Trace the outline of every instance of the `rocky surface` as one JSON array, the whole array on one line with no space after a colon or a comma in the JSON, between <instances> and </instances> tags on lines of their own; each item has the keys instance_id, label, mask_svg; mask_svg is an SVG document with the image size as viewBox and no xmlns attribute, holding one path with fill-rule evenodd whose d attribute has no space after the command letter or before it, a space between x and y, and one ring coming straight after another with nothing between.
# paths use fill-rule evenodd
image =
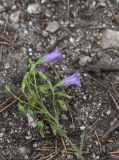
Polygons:
<instances>
[{"instance_id":1,"label":"rocky surface","mask_svg":"<svg viewBox=\"0 0 119 160\"><path fill-rule=\"evenodd\" d=\"M61 49L64 60L61 64L56 63L53 66L58 72L61 78L77 71L81 73L81 78L82 86L81 90L73 87L67 89L68 94L75 97L70 103L71 107L71 113L73 116L75 127L71 124L71 118L68 113L63 113L61 117L64 125L73 141L75 143L80 146L80 135L84 130L86 135L83 147L83 155L85 160L112 160L111 156L108 152L115 151L119 148L118 144L119 136L118 128L111 134L106 142L102 142L102 136L118 119L118 110L114 100L119 103L118 93L119 89L118 81L119 81L119 72L110 72L95 74L88 73L86 67L89 63L102 66L107 64L107 67L111 65L115 66L119 65L118 38L119 31L117 22L114 18L108 6L105 2L102 3L98 0L90 0L86 1L82 0L76 0L70 1L58 0L43 0L39 1L7 0L1 0L0 3L0 102L1 106L10 96L4 90L5 83L12 86L14 92L16 92L20 85L24 74L28 68L28 59L30 58L35 61L38 58L49 52L57 46ZM46 130L46 136L44 140L38 133L37 129L29 125L27 117L19 113L16 103L4 112L0 113L0 158L3 160L33 160L37 157L43 157L47 155L43 152L35 150L38 148L47 147L53 147L57 144L62 148L59 154L53 160L77 159L75 154L70 153L66 154L59 137L53 137L48 127ZM113 1L109 0L112 8L118 17L118 9L119 1ZM92 131L91 126L97 121L94 128L94 125ZM48 72L51 72L51 68L49 68ZM53 74L53 78L57 79ZM109 93L114 97L112 98ZM98 80L101 83L97 83Z\"/></svg>"}]
</instances>

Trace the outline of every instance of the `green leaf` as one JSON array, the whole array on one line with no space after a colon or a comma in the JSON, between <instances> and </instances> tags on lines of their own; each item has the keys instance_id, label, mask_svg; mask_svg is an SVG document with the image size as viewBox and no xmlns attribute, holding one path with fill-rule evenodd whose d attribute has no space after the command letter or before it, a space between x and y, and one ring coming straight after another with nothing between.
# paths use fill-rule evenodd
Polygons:
<instances>
[{"instance_id":1,"label":"green leaf","mask_svg":"<svg viewBox=\"0 0 119 160\"><path fill-rule=\"evenodd\" d=\"M48 91L48 86L46 85L39 85L38 88L39 93L44 94L46 94Z\"/></svg>"},{"instance_id":2,"label":"green leaf","mask_svg":"<svg viewBox=\"0 0 119 160\"><path fill-rule=\"evenodd\" d=\"M62 92L56 92L55 95L59 97L67 97L67 94Z\"/></svg>"},{"instance_id":3,"label":"green leaf","mask_svg":"<svg viewBox=\"0 0 119 160\"><path fill-rule=\"evenodd\" d=\"M44 137L44 133L45 125L43 121L39 121L38 124L38 129L42 137Z\"/></svg>"},{"instance_id":4,"label":"green leaf","mask_svg":"<svg viewBox=\"0 0 119 160\"><path fill-rule=\"evenodd\" d=\"M11 90L10 86L6 85L5 88L5 89L7 92L11 92Z\"/></svg>"},{"instance_id":5,"label":"green leaf","mask_svg":"<svg viewBox=\"0 0 119 160\"><path fill-rule=\"evenodd\" d=\"M30 104L31 107L32 105L32 109L38 104L39 100L39 98L35 91L31 90L32 91L28 92L28 96L27 97L28 101Z\"/></svg>"},{"instance_id":6,"label":"green leaf","mask_svg":"<svg viewBox=\"0 0 119 160\"><path fill-rule=\"evenodd\" d=\"M19 110L20 112L25 113L26 113L26 106L19 102L18 104Z\"/></svg>"},{"instance_id":7,"label":"green leaf","mask_svg":"<svg viewBox=\"0 0 119 160\"><path fill-rule=\"evenodd\" d=\"M46 80L47 80L47 76L43 73L42 72L38 72L41 79Z\"/></svg>"},{"instance_id":8,"label":"green leaf","mask_svg":"<svg viewBox=\"0 0 119 160\"><path fill-rule=\"evenodd\" d=\"M62 109L65 111L69 110L68 109L66 104L64 100L57 100L57 101Z\"/></svg>"},{"instance_id":9,"label":"green leaf","mask_svg":"<svg viewBox=\"0 0 119 160\"><path fill-rule=\"evenodd\" d=\"M32 118L35 118L36 116L36 112L29 108L28 111L28 112Z\"/></svg>"},{"instance_id":10,"label":"green leaf","mask_svg":"<svg viewBox=\"0 0 119 160\"><path fill-rule=\"evenodd\" d=\"M24 78L22 82L22 91L25 92L25 90L27 83L25 82L28 82L28 79L30 75L30 72L27 72L24 77Z\"/></svg>"},{"instance_id":11,"label":"green leaf","mask_svg":"<svg viewBox=\"0 0 119 160\"><path fill-rule=\"evenodd\" d=\"M33 64L32 60L30 58L28 62L30 66Z\"/></svg>"},{"instance_id":12,"label":"green leaf","mask_svg":"<svg viewBox=\"0 0 119 160\"><path fill-rule=\"evenodd\" d=\"M42 59L38 59L35 63L36 66L39 66L45 63L44 62Z\"/></svg>"}]
</instances>

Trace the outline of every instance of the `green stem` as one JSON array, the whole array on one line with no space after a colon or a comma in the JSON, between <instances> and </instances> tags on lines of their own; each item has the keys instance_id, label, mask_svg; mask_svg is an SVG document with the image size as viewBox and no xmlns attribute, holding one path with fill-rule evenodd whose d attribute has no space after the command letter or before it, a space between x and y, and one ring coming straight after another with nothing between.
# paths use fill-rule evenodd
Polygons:
<instances>
[{"instance_id":1,"label":"green stem","mask_svg":"<svg viewBox=\"0 0 119 160\"><path fill-rule=\"evenodd\" d=\"M54 88L52 88L52 94L53 98L52 99L52 103L55 115L55 118L58 120L59 119L57 113L55 106L55 97Z\"/></svg>"},{"instance_id":2,"label":"green stem","mask_svg":"<svg viewBox=\"0 0 119 160\"><path fill-rule=\"evenodd\" d=\"M9 91L11 95L21 102L27 104L28 106L28 103L22 100L13 93L10 91Z\"/></svg>"}]
</instances>

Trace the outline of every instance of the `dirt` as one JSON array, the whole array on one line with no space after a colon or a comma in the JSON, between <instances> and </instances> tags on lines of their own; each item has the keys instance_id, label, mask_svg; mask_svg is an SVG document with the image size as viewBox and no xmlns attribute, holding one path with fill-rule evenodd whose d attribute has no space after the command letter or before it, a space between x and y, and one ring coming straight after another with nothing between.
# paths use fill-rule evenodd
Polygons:
<instances>
[{"instance_id":1,"label":"dirt","mask_svg":"<svg viewBox=\"0 0 119 160\"><path fill-rule=\"evenodd\" d=\"M85 132L85 136L83 148L83 155L85 160L106 160L119 159L119 154L111 154L108 152L116 151L119 147L119 128L117 128L110 133L104 142L102 136L118 121L119 85L119 72L95 72L91 73L85 68L89 64L93 64L102 66L119 65L119 59L118 48L108 49L105 50L101 48L100 42L103 32L106 28L118 31L118 23L114 18L110 11L109 7L106 3L102 3L98 0L75 0L71 1L59 0L44 0L38 1L30 0L1 0L0 3L1 7L0 8L0 99L1 109L4 102L11 96L5 92L4 86L8 83L12 87L14 92L17 92L23 79L23 74L28 70L28 59L30 58L35 61L36 59L49 52L57 46L61 49L64 59L62 63L53 64L59 75L62 78L71 74L77 71L81 74L81 79L82 87L80 90L75 87L68 88L67 91L70 95L76 96L73 100L69 102L71 106L71 113L74 120L75 127L73 130L71 119L69 113L63 113L62 120L73 142L80 146L80 136L84 130ZM77 159L75 153L66 153L59 137L54 137L48 127L46 130L46 137L43 139L38 133L37 128L33 128L28 125L27 117L18 111L17 102L0 114L0 156L1 160L35 160L33 159L44 157L52 152L52 149L44 152L36 149L46 147L52 147L57 146L61 148L59 153L51 159L58 160L70 159L74 160ZM37 3L40 7L39 13L35 14L31 14L27 12L28 4ZM109 1L117 17L118 15L117 8L118 10L119 1ZM51 20L57 23L54 30L50 31L46 29ZM52 71L50 67L48 71Z\"/></svg>"}]
</instances>

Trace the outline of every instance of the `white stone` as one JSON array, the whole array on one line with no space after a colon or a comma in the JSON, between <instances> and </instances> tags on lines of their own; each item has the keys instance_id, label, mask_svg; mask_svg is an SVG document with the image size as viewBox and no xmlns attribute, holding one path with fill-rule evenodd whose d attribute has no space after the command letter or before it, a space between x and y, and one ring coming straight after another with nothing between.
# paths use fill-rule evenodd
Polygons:
<instances>
[{"instance_id":1,"label":"white stone","mask_svg":"<svg viewBox=\"0 0 119 160\"><path fill-rule=\"evenodd\" d=\"M71 43L74 43L74 38L70 37L70 39L69 39Z\"/></svg>"},{"instance_id":2,"label":"white stone","mask_svg":"<svg viewBox=\"0 0 119 160\"><path fill-rule=\"evenodd\" d=\"M85 130L85 126L80 126L80 130Z\"/></svg>"},{"instance_id":3,"label":"white stone","mask_svg":"<svg viewBox=\"0 0 119 160\"><path fill-rule=\"evenodd\" d=\"M48 36L48 32L44 30L42 32L43 37L47 37Z\"/></svg>"},{"instance_id":4,"label":"white stone","mask_svg":"<svg viewBox=\"0 0 119 160\"><path fill-rule=\"evenodd\" d=\"M34 128L37 126L37 122L33 120L34 119L30 116L31 115L27 113L28 122L29 126L30 126Z\"/></svg>"},{"instance_id":5,"label":"white stone","mask_svg":"<svg viewBox=\"0 0 119 160\"><path fill-rule=\"evenodd\" d=\"M5 63L4 66L5 69L9 69L10 68L10 64L9 63Z\"/></svg>"},{"instance_id":6,"label":"white stone","mask_svg":"<svg viewBox=\"0 0 119 160\"><path fill-rule=\"evenodd\" d=\"M12 13L9 18L10 18L10 21L14 23L17 23L19 20L20 11L15 11L17 12Z\"/></svg>"},{"instance_id":7,"label":"white stone","mask_svg":"<svg viewBox=\"0 0 119 160\"><path fill-rule=\"evenodd\" d=\"M108 117L110 115L111 111L109 109L107 112Z\"/></svg>"},{"instance_id":8,"label":"white stone","mask_svg":"<svg viewBox=\"0 0 119 160\"><path fill-rule=\"evenodd\" d=\"M103 49L114 48L119 48L119 32L114 30L107 29L103 32L101 40L101 46Z\"/></svg>"},{"instance_id":9,"label":"white stone","mask_svg":"<svg viewBox=\"0 0 119 160\"><path fill-rule=\"evenodd\" d=\"M59 28L59 25L57 21L51 21L53 22L49 22L47 28L46 26L46 30L52 33L56 32Z\"/></svg>"},{"instance_id":10,"label":"white stone","mask_svg":"<svg viewBox=\"0 0 119 160\"><path fill-rule=\"evenodd\" d=\"M2 133L0 133L0 138L2 138L4 134Z\"/></svg>"},{"instance_id":11,"label":"white stone","mask_svg":"<svg viewBox=\"0 0 119 160\"><path fill-rule=\"evenodd\" d=\"M41 10L41 5L38 3L34 3L29 5L28 5L27 9L27 13L32 14L37 14L41 13L42 9Z\"/></svg>"},{"instance_id":12,"label":"white stone","mask_svg":"<svg viewBox=\"0 0 119 160\"><path fill-rule=\"evenodd\" d=\"M26 147L19 147L19 149L18 149L21 154L25 154L27 150Z\"/></svg>"},{"instance_id":13,"label":"white stone","mask_svg":"<svg viewBox=\"0 0 119 160\"><path fill-rule=\"evenodd\" d=\"M86 95L83 95L83 100L86 100Z\"/></svg>"},{"instance_id":14,"label":"white stone","mask_svg":"<svg viewBox=\"0 0 119 160\"><path fill-rule=\"evenodd\" d=\"M87 64L87 62L90 62L91 60L92 59L88 56L81 56L79 62L80 65L83 66Z\"/></svg>"}]
</instances>

